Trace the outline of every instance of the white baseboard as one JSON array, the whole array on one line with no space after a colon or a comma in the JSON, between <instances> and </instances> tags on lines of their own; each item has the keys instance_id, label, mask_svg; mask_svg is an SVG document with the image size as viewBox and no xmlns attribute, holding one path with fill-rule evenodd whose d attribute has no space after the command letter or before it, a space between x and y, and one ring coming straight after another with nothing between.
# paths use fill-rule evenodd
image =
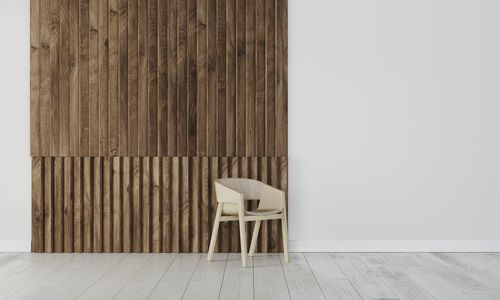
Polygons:
<instances>
[{"instance_id":1,"label":"white baseboard","mask_svg":"<svg viewBox=\"0 0 500 300\"><path fill-rule=\"evenodd\" d=\"M295 252L500 252L500 240L496 241L466 240L313 240L290 240L290 251Z\"/></svg>"},{"instance_id":2,"label":"white baseboard","mask_svg":"<svg viewBox=\"0 0 500 300\"><path fill-rule=\"evenodd\" d=\"M30 252L31 250L31 241L27 240L0 240L0 252Z\"/></svg>"},{"instance_id":3,"label":"white baseboard","mask_svg":"<svg viewBox=\"0 0 500 300\"><path fill-rule=\"evenodd\" d=\"M293 252L500 252L500 241L462 240L313 240L290 240L290 251ZM0 240L0 252L31 252L31 242L24 240Z\"/></svg>"}]
</instances>

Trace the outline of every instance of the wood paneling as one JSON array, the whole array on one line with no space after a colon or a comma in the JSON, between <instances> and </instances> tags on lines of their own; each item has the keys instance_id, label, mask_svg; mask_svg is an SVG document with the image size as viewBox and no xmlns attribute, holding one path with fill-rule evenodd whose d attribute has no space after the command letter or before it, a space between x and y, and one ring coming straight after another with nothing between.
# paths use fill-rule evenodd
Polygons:
<instances>
[{"instance_id":1,"label":"wood paneling","mask_svg":"<svg viewBox=\"0 0 500 300\"><path fill-rule=\"evenodd\" d=\"M142 157L120 157L110 158L94 157L76 158L48 157L42 158L36 157L32 159L33 211L33 234L32 251L37 252L204 252L208 251L209 235L215 215L216 205L213 188L213 180L220 177L233 177L249 175L287 191L287 157ZM264 252L279 252L278 240L280 230L278 221L269 221L268 226L261 226L260 250ZM239 252L239 231L229 222L222 230L218 251Z\"/></svg>"},{"instance_id":2,"label":"wood paneling","mask_svg":"<svg viewBox=\"0 0 500 300\"><path fill-rule=\"evenodd\" d=\"M207 252L216 205L213 180L219 177L248 177L261 180L286 190L287 180L287 0L31 0L30 102L32 174L32 251L37 252ZM277 252L281 247L278 221L262 225L260 252ZM239 227L235 224L222 224L218 251L239 252ZM247 206L254 209L257 203L251 202Z\"/></svg>"},{"instance_id":3,"label":"wood paneling","mask_svg":"<svg viewBox=\"0 0 500 300\"><path fill-rule=\"evenodd\" d=\"M287 156L286 126L287 94L286 41L286 0L147 0L31 0L31 156L131 156Z\"/></svg>"}]
</instances>

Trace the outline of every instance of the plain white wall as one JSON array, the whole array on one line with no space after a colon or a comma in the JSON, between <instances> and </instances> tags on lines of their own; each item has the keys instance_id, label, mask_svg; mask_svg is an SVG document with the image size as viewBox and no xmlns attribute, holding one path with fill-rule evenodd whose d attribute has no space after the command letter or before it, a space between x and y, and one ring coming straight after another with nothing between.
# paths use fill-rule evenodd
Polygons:
<instances>
[{"instance_id":1,"label":"plain white wall","mask_svg":"<svg viewBox=\"0 0 500 300\"><path fill-rule=\"evenodd\" d=\"M290 235L292 249L313 251L324 250L350 251L461 250L500 250L500 33L500 1L492 0L289 0L289 77Z\"/></svg>"},{"instance_id":2,"label":"plain white wall","mask_svg":"<svg viewBox=\"0 0 500 300\"><path fill-rule=\"evenodd\" d=\"M0 53L0 187L0 251L26 251L30 250L31 228L31 166L29 148L29 93L30 89L29 76L30 45L29 40L29 0L0 0L0 38L1 42Z\"/></svg>"},{"instance_id":3,"label":"plain white wall","mask_svg":"<svg viewBox=\"0 0 500 300\"><path fill-rule=\"evenodd\" d=\"M290 236L292 249L313 251L354 250L500 250L500 156L500 17L500 2L493 0L328 0L289 0L289 78ZM2 41L0 60L0 136L3 143L0 148L0 251L29 250L30 232L29 83L29 0L0 0L0 37Z\"/></svg>"}]
</instances>

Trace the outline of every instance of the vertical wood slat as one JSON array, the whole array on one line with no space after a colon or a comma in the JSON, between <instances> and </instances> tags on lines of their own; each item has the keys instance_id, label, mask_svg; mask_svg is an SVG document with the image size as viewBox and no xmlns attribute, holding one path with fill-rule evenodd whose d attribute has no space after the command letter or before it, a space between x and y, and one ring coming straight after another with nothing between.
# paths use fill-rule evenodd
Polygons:
<instances>
[{"instance_id":1,"label":"vertical wood slat","mask_svg":"<svg viewBox=\"0 0 500 300\"><path fill-rule=\"evenodd\" d=\"M255 67L256 63L255 58L255 0L248 0L245 7L246 17L246 26L245 33L246 39L245 60L246 90L245 98L246 104L246 156L254 156L256 152L255 148L255 80L256 82Z\"/></svg>"},{"instance_id":2,"label":"vertical wood slat","mask_svg":"<svg viewBox=\"0 0 500 300\"><path fill-rule=\"evenodd\" d=\"M118 54L118 68L119 72L118 79L119 103L119 116L118 120L119 126L119 132L118 155L121 156L126 156L129 152L129 112L128 83L129 85L128 76L128 0L119 0L118 9L118 43L119 47Z\"/></svg>"},{"instance_id":3,"label":"vertical wood slat","mask_svg":"<svg viewBox=\"0 0 500 300\"><path fill-rule=\"evenodd\" d=\"M256 152L256 156L264 156L266 148L266 118L265 114L266 106L266 34L265 27L266 23L265 16L265 8L266 0L255 0L255 23L256 45L255 85L255 133L256 137L255 142Z\"/></svg>"},{"instance_id":4,"label":"vertical wood slat","mask_svg":"<svg viewBox=\"0 0 500 300\"><path fill-rule=\"evenodd\" d=\"M79 135L80 139L79 156L89 156L89 78L89 0L81 0L79 3L79 60L79 118L80 130Z\"/></svg>"},{"instance_id":5,"label":"vertical wood slat","mask_svg":"<svg viewBox=\"0 0 500 300\"><path fill-rule=\"evenodd\" d=\"M53 252L53 190L52 186L53 176L53 158L44 159L44 168L43 166L44 174L43 178L44 184L43 191L44 191L43 195L44 229L44 251L49 253Z\"/></svg>"},{"instance_id":6,"label":"vertical wood slat","mask_svg":"<svg viewBox=\"0 0 500 300\"><path fill-rule=\"evenodd\" d=\"M99 0L90 0L89 5L89 59L89 134L89 156L99 156L99 142L100 120L99 105L100 107L99 96L100 92L99 87L100 82L99 81Z\"/></svg>"},{"instance_id":7,"label":"vertical wood slat","mask_svg":"<svg viewBox=\"0 0 500 300\"><path fill-rule=\"evenodd\" d=\"M171 175L170 173L171 181L171 201L172 205L171 208L172 216L171 241L171 252L180 252L181 218L180 211L181 207L180 198L179 196L180 192L179 188L180 182L180 158L174 156L171 160Z\"/></svg>"},{"instance_id":8,"label":"vertical wood slat","mask_svg":"<svg viewBox=\"0 0 500 300\"><path fill-rule=\"evenodd\" d=\"M150 160L152 161L151 170L152 175L151 184L152 205L151 222L152 231L151 236L151 252L157 253L161 252L161 216L160 183L160 164L159 157L154 157Z\"/></svg>"},{"instance_id":9,"label":"vertical wood slat","mask_svg":"<svg viewBox=\"0 0 500 300\"><path fill-rule=\"evenodd\" d=\"M93 220L92 218L93 214L92 191L92 176L91 171L92 157L83 157L83 178L82 182L83 186L83 251L87 253L93 252L93 243L92 239L93 225Z\"/></svg>"},{"instance_id":10,"label":"vertical wood slat","mask_svg":"<svg viewBox=\"0 0 500 300\"><path fill-rule=\"evenodd\" d=\"M108 40L109 48L108 71L108 83L109 97L108 101L109 123L109 156L114 156L118 155L119 143L119 129L120 124L119 120L120 116L119 87L119 5L118 0L109 0L108 21Z\"/></svg>"},{"instance_id":11,"label":"vertical wood slat","mask_svg":"<svg viewBox=\"0 0 500 300\"><path fill-rule=\"evenodd\" d=\"M205 156L207 152L207 82L208 78L207 71L207 0L197 0L197 51L196 56L197 60L196 64L197 80L197 152L198 156Z\"/></svg>"},{"instance_id":12,"label":"vertical wood slat","mask_svg":"<svg viewBox=\"0 0 500 300\"><path fill-rule=\"evenodd\" d=\"M131 157L124 157L121 162L120 179L121 180L120 185L123 207L123 215L122 219L123 227L123 252L132 252L132 230L133 206L131 194L131 187L130 182L131 174L130 170L131 164Z\"/></svg>"},{"instance_id":13,"label":"vertical wood slat","mask_svg":"<svg viewBox=\"0 0 500 300\"><path fill-rule=\"evenodd\" d=\"M167 156L177 156L177 49L177 0L168 0L167 7L168 11L167 22L167 98Z\"/></svg>"},{"instance_id":14,"label":"vertical wood slat","mask_svg":"<svg viewBox=\"0 0 500 300\"><path fill-rule=\"evenodd\" d=\"M177 156L187 156L187 1L185 0L178 0L177 3L177 111Z\"/></svg>"},{"instance_id":15,"label":"vertical wood slat","mask_svg":"<svg viewBox=\"0 0 500 300\"><path fill-rule=\"evenodd\" d=\"M245 130L247 125L246 120L246 40L246 0L236 0L236 70L236 128L236 156L245 156L246 152L246 134Z\"/></svg>"},{"instance_id":16,"label":"vertical wood slat","mask_svg":"<svg viewBox=\"0 0 500 300\"><path fill-rule=\"evenodd\" d=\"M109 102L108 79L109 50L108 31L108 0L99 0L99 7L98 34L99 44L98 48L99 62L98 60L99 68L99 146L99 156L107 156L109 153Z\"/></svg>"},{"instance_id":17,"label":"vertical wood slat","mask_svg":"<svg viewBox=\"0 0 500 300\"><path fill-rule=\"evenodd\" d=\"M287 156L288 152L287 144L288 146L288 100L288 69L287 71L288 59L287 49L288 41L288 32L287 13L288 9L287 4L288 0L276 0L277 4L276 15L276 38L277 42L276 47L276 156Z\"/></svg>"},{"instance_id":18,"label":"vertical wood slat","mask_svg":"<svg viewBox=\"0 0 500 300\"><path fill-rule=\"evenodd\" d=\"M92 184L93 192L92 194L93 198L93 202L92 206L93 210L93 230L92 234L93 244L93 252L103 252L102 235L103 222L102 218L103 214L102 189L102 163L103 161L101 157L97 157L93 159L93 164L90 166L93 167L93 177Z\"/></svg>"},{"instance_id":19,"label":"vertical wood slat","mask_svg":"<svg viewBox=\"0 0 500 300\"><path fill-rule=\"evenodd\" d=\"M74 156L79 156L79 0L70 0L69 5L69 82L69 155Z\"/></svg>"},{"instance_id":20,"label":"vertical wood slat","mask_svg":"<svg viewBox=\"0 0 500 300\"><path fill-rule=\"evenodd\" d=\"M187 3L187 66L187 117L186 140L187 145L186 148L185 155L190 156L196 156L198 148L197 145L197 80L197 57L196 59L197 51L197 0L188 0Z\"/></svg>"},{"instance_id":21,"label":"vertical wood slat","mask_svg":"<svg viewBox=\"0 0 500 300\"><path fill-rule=\"evenodd\" d=\"M157 42L158 34L157 29L158 13L157 0L148 0L148 75L148 90L149 112L148 118L149 120L149 145L148 156L156 156L158 152L158 109L158 64L157 59L158 53Z\"/></svg>"},{"instance_id":22,"label":"vertical wood slat","mask_svg":"<svg viewBox=\"0 0 500 300\"><path fill-rule=\"evenodd\" d=\"M226 156L236 156L236 0L227 0L226 5L226 55L225 59L226 63L226 85L227 89L226 94Z\"/></svg>"},{"instance_id":23,"label":"vertical wood slat","mask_svg":"<svg viewBox=\"0 0 500 300\"><path fill-rule=\"evenodd\" d=\"M158 84L158 156L167 156L168 154L168 110L168 84L169 86L168 77L168 32L168 0L159 0L158 3Z\"/></svg>"},{"instance_id":24,"label":"vertical wood slat","mask_svg":"<svg viewBox=\"0 0 500 300\"><path fill-rule=\"evenodd\" d=\"M56 156L59 152L59 143L60 139L59 135L60 131L60 110L61 106L60 95L60 82L59 78L60 62L60 0L50 0L50 43L49 47L50 57L50 88L51 108L50 112L51 116L50 139L50 156Z\"/></svg>"},{"instance_id":25,"label":"vertical wood slat","mask_svg":"<svg viewBox=\"0 0 500 300\"><path fill-rule=\"evenodd\" d=\"M73 252L73 220L74 216L73 212L74 202L74 183L72 182L74 169L73 166L73 159L70 157L65 157L64 160L64 252Z\"/></svg>"},{"instance_id":26,"label":"vertical wood slat","mask_svg":"<svg viewBox=\"0 0 500 300\"><path fill-rule=\"evenodd\" d=\"M44 159L39 157L32 158L32 236L31 251L37 253L44 252L44 202L43 204L44 196L44 177L43 179L44 171L43 172L44 164Z\"/></svg>"},{"instance_id":27,"label":"vertical wood slat","mask_svg":"<svg viewBox=\"0 0 500 300\"><path fill-rule=\"evenodd\" d=\"M83 252L83 218L82 185L83 178L82 177L82 159L83 158L79 157L74 159L73 166L74 166L73 181L74 204L73 207L74 211L73 236L73 242L74 252ZM45 176L50 176L50 172L46 171Z\"/></svg>"},{"instance_id":28,"label":"vertical wood slat","mask_svg":"<svg viewBox=\"0 0 500 300\"><path fill-rule=\"evenodd\" d=\"M148 18L147 1L138 1L138 80L137 87L138 85L138 156L146 156L150 153L148 152L149 140L149 125L148 116L149 112L148 97L148 50L147 46L148 42Z\"/></svg>"},{"instance_id":29,"label":"vertical wood slat","mask_svg":"<svg viewBox=\"0 0 500 300\"><path fill-rule=\"evenodd\" d=\"M141 159L135 156L132 160L133 167L132 168L132 188L133 208L132 225L133 247L133 252L142 252L142 224L141 203L142 201L140 185L141 187Z\"/></svg>"},{"instance_id":30,"label":"vertical wood slat","mask_svg":"<svg viewBox=\"0 0 500 300\"><path fill-rule=\"evenodd\" d=\"M59 72L60 80L60 98L61 102L60 111L60 131L59 133L60 141L59 156L70 156L70 25L69 27L70 21L70 0L61 0L60 7L60 74Z\"/></svg>"},{"instance_id":31,"label":"vertical wood slat","mask_svg":"<svg viewBox=\"0 0 500 300\"><path fill-rule=\"evenodd\" d=\"M30 138L31 142L30 147L30 153L32 157L40 156L40 50L41 46L40 41L40 0L30 0L30 64L31 68L30 75Z\"/></svg>"},{"instance_id":32,"label":"vertical wood slat","mask_svg":"<svg viewBox=\"0 0 500 300\"><path fill-rule=\"evenodd\" d=\"M225 156L227 147L226 140L226 88L226 82L227 78L226 71L226 7L226 0L217 0L216 13L216 30L217 34L216 47L216 59L217 93L217 125L216 129L217 135L217 156Z\"/></svg>"},{"instance_id":33,"label":"vertical wood slat","mask_svg":"<svg viewBox=\"0 0 500 300\"><path fill-rule=\"evenodd\" d=\"M172 221L171 223L172 213L171 188L170 172L171 164L171 158L166 157L161 159L161 170L160 174L161 180L161 212L162 230L161 228L162 236L161 235L162 243L162 252L171 252L171 246L172 240L171 235Z\"/></svg>"},{"instance_id":34,"label":"vertical wood slat","mask_svg":"<svg viewBox=\"0 0 500 300\"><path fill-rule=\"evenodd\" d=\"M127 156L137 156L139 153L139 123L139 113L138 90L138 72L139 68L138 55L138 0L128 0L128 28L127 32L128 66L127 84L128 94L128 103L129 107L128 114L129 140Z\"/></svg>"},{"instance_id":35,"label":"vertical wood slat","mask_svg":"<svg viewBox=\"0 0 500 300\"><path fill-rule=\"evenodd\" d=\"M103 252L107 253L112 252L113 246L113 239L112 235L113 225L113 209L111 196L112 172L112 158L107 157L103 159L102 185L103 184L102 190L103 192L103 211L102 215L103 221Z\"/></svg>"},{"instance_id":36,"label":"vertical wood slat","mask_svg":"<svg viewBox=\"0 0 500 300\"><path fill-rule=\"evenodd\" d=\"M180 165L179 176L180 186L179 190L180 196L180 208L181 220L180 224L181 228L180 233L181 243L180 252L190 252L190 236L191 232L190 228L191 208L190 197L189 188L190 190L189 180L190 166L188 157L182 157L180 160Z\"/></svg>"},{"instance_id":37,"label":"vertical wood slat","mask_svg":"<svg viewBox=\"0 0 500 300\"><path fill-rule=\"evenodd\" d=\"M151 229L151 216L150 183L150 157L142 158L142 171L141 175L142 183L142 252L150 252L150 248L151 242L150 243Z\"/></svg>"},{"instance_id":38,"label":"vertical wood slat","mask_svg":"<svg viewBox=\"0 0 500 300\"><path fill-rule=\"evenodd\" d=\"M112 177L111 181L112 205L113 232L112 236L113 242L113 252L123 252L123 205L121 196L120 175L121 162L121 158L115 156L112 160Z\"/></svg>"},{"instance_id":39,"label":"vertical wood slat","mask_svg":"<svg viewBox=\"0 0 500 300\"><path fill-rule=\"evenodd\" d=\"M40 53L40 96L39 100L40 120L40 156L50 156L50 150L51 110L50 112L51 104L51 76L50 72L51 68L50 63L50 4L49 0L40 0L40 46L41 44Z\"/></svg>"},{"instance_id":40,"label":"vertical wood slat","mask_svg":"<svg viewBox=\"0 0 500 300\"><path fill-rule=\"evenodd\" d=\"M217 156L217 87L218 86L217 81L217 32L216 28L217 20L217 14L216 10L217 6L217 0L207 0L207 82L207 103L206 114L207 130L206 142L207 146L206 153L207 156Z\"/></svg>"},{"instance_id":41,"label":"vertical wood slat","mask_svg":"<svg viewBox=\"0 0 500 300\"><path fill-rule=\"evenodd\" d=\"M59 157L55 157L53 166L54 170L52 189L53 187L53 215L54 219L53 226L53 234L54 252L58 253L63 252L64 240L63 234L64 226L64 206L63 189L64 171L63 158Z\"/></svg>"}]
</instances>

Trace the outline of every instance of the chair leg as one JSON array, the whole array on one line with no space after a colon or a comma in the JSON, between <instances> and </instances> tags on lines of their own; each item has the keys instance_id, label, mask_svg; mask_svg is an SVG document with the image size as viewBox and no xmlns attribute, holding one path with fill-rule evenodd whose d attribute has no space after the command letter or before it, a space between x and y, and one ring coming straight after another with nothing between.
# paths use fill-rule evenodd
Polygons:
<instances>
[{"instance_id":1,"label":"chair leg","mask_svg":"<svg viewBox=\"0 0 500 300\"><path fill-rule=\"evenodd\" d=\"M211 238L208 255L207 256L207 261L211 261L215 248L219 228L220 220L222 213L222 204L218 203L216 215L214 222Z\"/></svg>"},{"instance_id":2,"label":"chair leg","mask_svg":"<svg viewBox=\"0 0 500 300\"><path fill-rule=\"evenodd\" d=\"M287 220L286 211L283 211L282 214L282 228L283 242L284 258L285 262L288 262L288 239L287 224Z\"/></svg>"},{"instance_id":3,"label":"chair leg","mask_svg":"<svg viewBox=\"0 0 500 300\"><path fill-rule=\"evenodd\" d=\"M239 215L240 238L241 248L242 262L242 266L246 268L247 266L247 250L248 252L247 246L246 233L245 222L244 217L242 212L240 212Z\"/></svg>"},{"instance_id":4,"label":"chair leg","mask_svg":"<svg viewBox=\"0 0 500 300\"><path fill-rule=\"evenodd\" d=\"M249 256L254 256L256 247L257 240L260 228L261 222L261 220L257 220L255 223L252 235L252 238L249 252Z\"/></svg>"}]
</instances>

